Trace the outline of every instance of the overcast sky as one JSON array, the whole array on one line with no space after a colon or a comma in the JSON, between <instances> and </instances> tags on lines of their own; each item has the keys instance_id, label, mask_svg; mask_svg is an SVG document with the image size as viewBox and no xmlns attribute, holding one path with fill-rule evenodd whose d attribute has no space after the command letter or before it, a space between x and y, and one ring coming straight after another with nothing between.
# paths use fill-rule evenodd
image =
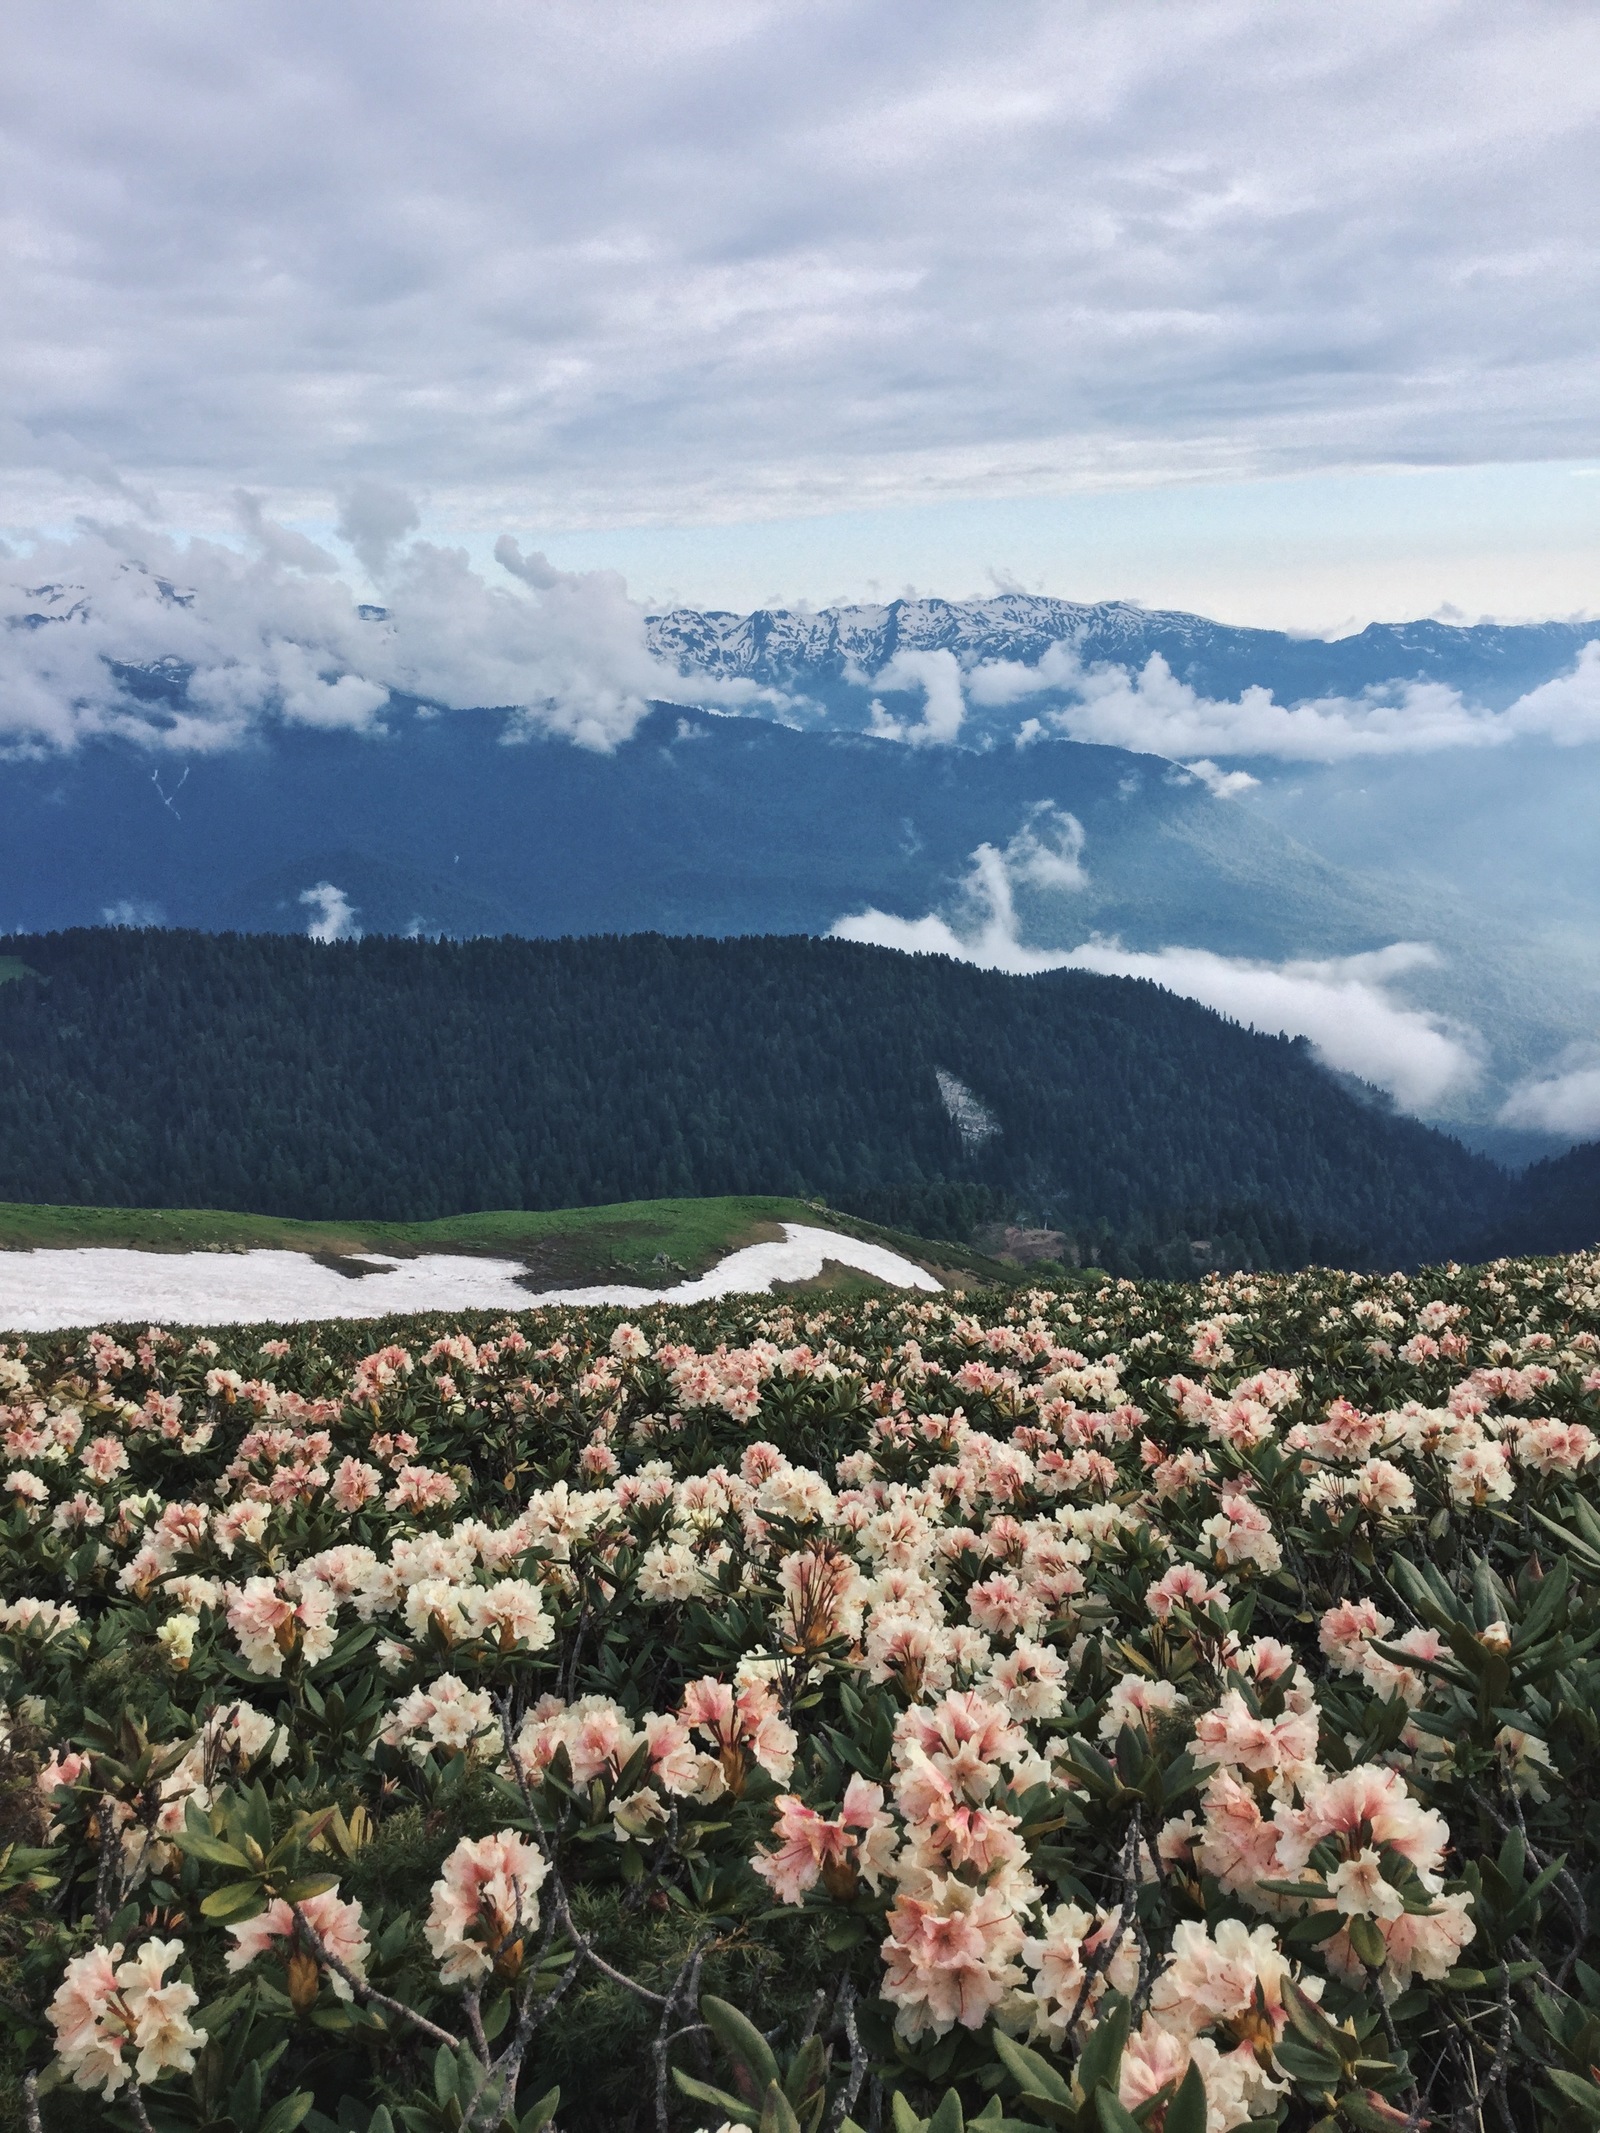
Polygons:
<instances>
[{"instance_id":1,"label":"overcast sky","mask_svg":"<svg viewBox=\"0 0 1600 2133\"><path fill-rule=\"evenodd\" d=\"M82 512L185 532L228 532L242 486L276 519L328 539L352 482L382 480L417 497L423 531L485 558L502 532L532 539L564 567L621 567L636 595L713 602L990 590L998 578L1083 598L1117 595L1314 628L1455 605L1468 614L1600 612L1600 367L1594 356L1600 13L1572 2L1112 0L1102 6L810 0L268 3L12 4L0 81L0 526L66 533Z\"/></svg>"}]
</instances>

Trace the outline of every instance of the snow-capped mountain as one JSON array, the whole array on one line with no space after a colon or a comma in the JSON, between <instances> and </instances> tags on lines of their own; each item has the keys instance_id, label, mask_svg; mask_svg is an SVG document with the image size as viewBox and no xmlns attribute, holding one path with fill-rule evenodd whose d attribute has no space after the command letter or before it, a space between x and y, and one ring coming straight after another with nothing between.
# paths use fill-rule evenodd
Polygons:
<instances>
[{"instance_id":1,"label":"snow-capped mountain","mask_svg":"<svg viewBox=\"0 0 1600 2133\"><path fill-rule=\"evenodd\" d=\"M389 607L355 604L347 588L266 577L201 554L195 579L113 563L100 576L29 577L0 634L0 713L25 744L0 743L0 931L112 921L317 932L828 932L1032 967L1029 958L1077 952L1316 1039L1328 1057L1429 1115L1571 1139L1593 1130L1593 1063L1600 1046L1600 664L1595 625L1377 625L1342 640L1300 638L1121 603L1080 604L1017 593L824 610L643 614L608 581L544 579L514 556L538 599L471 577L397 582Z\"/></svg>"},{"instance_id":2,"label":"snow-capped mountain","mask_svg":"<svg viewBox=\"0 0 1600 2133\"><path fill-rule=\"evenodd\" d=\"M832 698L842 687L861 689L901 652L949 651L965 670L1002 659L1032 666L1054 645L1070 646L1084 665L1106 663L1137 669L1158 654L1181 681L1209 696L1236 696L1243 688L1265 687L1283 704L1332 695L1348 696L1415 680L1439 682L1493 710L1569 666L1600 625L1570 622L1460 625L1432 620L1372 625L1346 638L1324 639L1229 625L1184 612L1148 609L1126 602L1079 603L1020 592L973 600L907 599L810 611L761 609L748 614L678 609L648 618L650 648L687 678L714 677Z\"/></svg>"}]
</instances>

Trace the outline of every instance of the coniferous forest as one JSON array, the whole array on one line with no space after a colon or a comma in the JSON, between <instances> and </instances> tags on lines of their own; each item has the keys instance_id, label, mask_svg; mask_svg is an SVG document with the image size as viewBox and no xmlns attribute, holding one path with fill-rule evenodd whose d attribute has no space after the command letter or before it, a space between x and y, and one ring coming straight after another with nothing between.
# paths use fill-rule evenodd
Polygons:
<instances>
[{"instance_id":1,"label":"coniferous forest","mask_svg":"<svg viewBox=\"0 0 1600 2133\"><path fill-rule=\"evenodd\" d=\"M1065 971L1026 979L810 937L312 941L160 930L90 929L0 942L25 973L0 987L0 1198L108 1205L201 1205L297 1216L423 1219L495 1207L551 1208L671 1195L795 1192L925 1235L966 1236L978 1222L1015 1219L1061 1229L1068 1255L1147 1272L1187 1271L1205 1256L1243 1265L1300 1264L1309 1256L1392 1263L1466 1252L1503 1217L1508 1180L1494 1165L1325 1073L1303 1041L1256 1034L1146 982Z\"/></svg>"}]
</instances>

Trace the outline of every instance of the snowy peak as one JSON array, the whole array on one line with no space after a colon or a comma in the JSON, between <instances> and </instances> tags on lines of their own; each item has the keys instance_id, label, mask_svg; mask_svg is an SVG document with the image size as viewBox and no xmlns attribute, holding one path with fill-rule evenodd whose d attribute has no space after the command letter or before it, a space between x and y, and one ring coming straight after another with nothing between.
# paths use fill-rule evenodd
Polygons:
<instances>
[{"instance_id":1,"label":"snowy peak","mask_svg":"<svg viewBox=\"0 0 1600 2133\"><path fill-rule=\"evenodd\" d=\"M898 652L948 650L968 669L990 659L1035 664L1050 645L1069 644L1083 662L1139 668L1158 654L1181 680L1209 695L1232 698L1251 686L1265 687L1286 704L1429 679L1458 689L1468 698L1496 708L1568 667L1600 625L1568 622L1463 625L1433 620L1371 625L1355 635L1329 640L1224 624L1186 612L1149 609L1127 602L1080 603L1038 595L1009 592L975 600L911 599L817 610L762 609L749 614L679 609L647 618L649 648L684 675L747 680L766 687L828 693L877 674Z\"/></svg>"},{"instance_id":2,"label":"snowy peak","mask_svg":"<svg viewBox=\"0 0 1600 2133\"><path fill-rule=\"evenodd\" d=\"M1154 629L1166 639L1201 639L1218 627L1197 616L1143 609L1124 602L1088 604L1009 592L990 599L959 602L929 598L810 611L758 610L748 615L680 609L648 618L650 649L685 673L748 679L774 687L803 678L824 681L842 679L850 668L872 674L902 650L949 650L966 665L993 658L1033 661L1052 643L1069 642L1094 658L1136 657Z\"/></svg>"}]
</instances>

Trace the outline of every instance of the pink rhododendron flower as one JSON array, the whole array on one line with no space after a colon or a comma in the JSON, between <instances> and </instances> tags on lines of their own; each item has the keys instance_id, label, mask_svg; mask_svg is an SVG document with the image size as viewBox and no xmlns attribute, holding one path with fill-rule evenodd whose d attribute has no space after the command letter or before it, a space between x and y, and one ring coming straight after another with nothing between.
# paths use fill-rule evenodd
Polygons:
<instances>
[{"instance_id":1,"label":"pink rhododendron flower","mask_svg":"<svg viewBox=\"0 0 1600 2133\"><path fill-rule=\"evenodd\" d=\"M360 1901L340 1899L335 1889L304 1899L299 1908L329 1954L362 1981L370 1948ZM226 1958L229 1971L239 1971L270 1949L288 1958L303 1942L291 1904L276 1898L253 1918L227 1926L235 1944ZM328 1973L335 1994L346 2002L353 1998L351 1983L332 1968Z\"/></svg>"},{"instance_id":2,"label":"pink rhododendron flower","mask_svg":"<svg viewBox=\"0 0 1600 2133\"><path fill-rule=\"evenodd\" d=\"M498 1969L513 1976L520 1966L525 1939L539 1924L537 1893L548 1871L544 1856L532 1841L508 1829L477 1840L462 1839L445 1860L441 1877L433 1884L432 1901L424 1933L445 1985L472 1984Z\"/></svg>"},{"instance_id":3,"label":"pink rhododendron flower","mask_svg":"<svg viewBox=\"0 0 1600 2133\"><path fill-rule=\"evenodd\" d=\"M1197 1567L1178 1563L1147 1589L1145 1606L1158 1621L1167 1619L1175 1606L1194 1612L1202 1612L1214 1603L1227 1604L1229 1596L1225 1586L1211 1584Z\"/></svg>"},{"instance_id":4,"label":"pink rhododendron flower","mask_svg":"<svg viewBox=\"0 0 1600 2133\"><path fill-rule=\"evenodd\" d=\"M896 2030L911 2040L926 2034L942 2035L955 2025L979 2029L1003 1995L1025 1976L1014 1960L1026 1936L1003 1892L983 1891L957 1879L928 1877L918 1891L904 1890L888 1914L888 1935L881 1948L886 1968L881 1994L897 2007Z\"/></svg>"},{"instance_id":5,"label":"pink rhododendron flower","mask_svg":"<svg viewBox=\"0 0 1600 2133\"><path fill-rule=\"evenodd\" d=\"M122 1961L123 1945L97 1946L70 1962L46 2014L56 2032L58 2059L77 2087L115 2095L132 2077L149 2084L166 2072L190 2072L205 2038L187 2019L199 1998L193 1986L165 1975L185 1954L181 1941L147 1940L132 1960Z\"/></svg>"}]
</instances>

